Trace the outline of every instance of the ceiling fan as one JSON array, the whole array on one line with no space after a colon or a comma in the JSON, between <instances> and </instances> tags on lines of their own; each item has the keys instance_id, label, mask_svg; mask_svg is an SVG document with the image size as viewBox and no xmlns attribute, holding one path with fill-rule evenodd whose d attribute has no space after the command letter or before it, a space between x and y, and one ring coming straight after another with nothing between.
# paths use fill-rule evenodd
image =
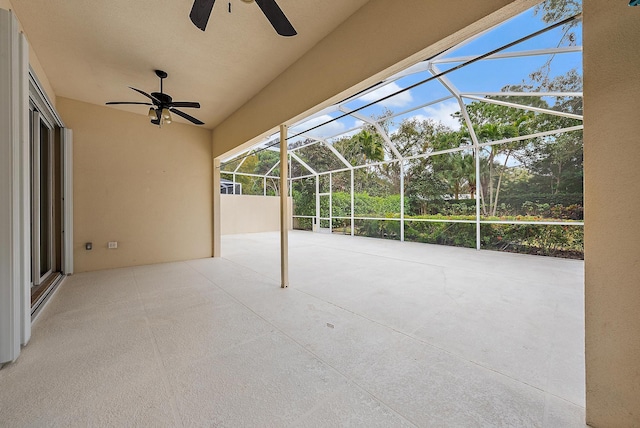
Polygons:
<instances>
[{"instance_id":1,"label":"ceiling fan","mask_svg":"<svg viewBox=\"0 0 640 428\"><path fill-rule=\"evenodd\" d=\"M163 92L163 79L167 78L168 74L161 70L155 70L155 74L160 78L160 92L152 92L149 94L139 89L129 87L139 93L149 98L151 102L130 102L126 101L120 102L107 102L106 105L119 105L123 104L136 105L147 105L151 106L148 114L152 124L160 126L171 123L171 116L170 112L178 115L197 125L205 125L203 122L177 109L176 107L187 108L200 108L200 104L196 102L173 101L172 97Z\"/></svg>"},{"instance_id":2,"label":"ceiling fan","mask_svg":"<svg viewBox=\"0 0 640 428\"><path fill-rule=\"evenodd\" d=\"M279 35L284 36L293 36L297 34L294 28L278 5L275 0L241 0L246 3L250 3L254 1L260 8L266 17ZM204 31L209 20L215 0L195 0L189 17L196 27ZM229 12L231 12L231 3L229 3Z\"/></svg>"}]
</instances>

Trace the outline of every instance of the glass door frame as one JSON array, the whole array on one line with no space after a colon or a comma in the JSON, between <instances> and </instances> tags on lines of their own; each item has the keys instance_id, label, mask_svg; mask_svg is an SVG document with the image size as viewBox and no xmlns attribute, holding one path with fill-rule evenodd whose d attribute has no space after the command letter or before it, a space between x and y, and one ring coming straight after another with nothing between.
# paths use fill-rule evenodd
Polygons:
<instances>
[{"instance_id":1,"label":"glass door frame","mask_svg":"<svg viewBox=\"0 0 640 428\"><path fill-rule=\"evenodd\" d=\"M31 180L31 224L32 228L31 241L31 255L32 259L31 268L31 283L32 287L42 284L52 273L55 259L54 248L55 239L54 226L54 193L53 189L54 179L54 136L55 128L44 115L39 112L36 106L30 103L30 120ZM47 128L46 146L47 150L45 162L47 163L45 171L47 176L44 181L45 189L42 188L43 179L42 174L42 152L41 148L43 144L41 130L43 126ZM42 254L43 232L47 234L44 252L47 259L43 260ZM42 192L45 192L46 202L46 213L42 212ZM47 226L45 231L42 230L42 215L46 216L45 220ZM43 269L43 263L47 265Z\"/></svg>"}]
</instances>

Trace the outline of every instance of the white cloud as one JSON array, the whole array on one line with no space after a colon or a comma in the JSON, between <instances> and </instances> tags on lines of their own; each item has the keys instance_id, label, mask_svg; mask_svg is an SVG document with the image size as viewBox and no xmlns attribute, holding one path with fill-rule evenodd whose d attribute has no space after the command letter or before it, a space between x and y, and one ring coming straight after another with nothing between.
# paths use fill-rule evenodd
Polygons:
<instances>
[{"instance_id":1,"label":"white cloud","mask_svg":"<svg viewBox=\"0 0 640 428\"><path fill-rule=\"evenodd\" d=\"M460 110L459 104L454 101L449 101L426 107L421 110L424 113L411 117L420 120L433 119L455 130L460 130L460 124L457 118L452 117L452 115Z\"/></svg>"},{"instance_id":2,"label":"white cloud","mask_svg":"<svg viewBox=\"0 0 640 428\"><path fill-rule=\"evenodd\" d=\"M342 123L338 121L334 121L304 134L311 136L320 138L335 135L346 131L346 126ZM289 130L289 134L292 135L305 131L310 128L332 120L332 116L324 114L326 115L321 115L304 122Z\"/></svg>"},{"instance_id":3,"label":"white cloud","mask_svg":"<svg viewBox=\"0 0 640 428\"><path fill-rule=\"evenodd\" d=\"M360 129L352 129L340 134L333 134L332 138L325 140L330 144L334 144L335 142L345 138L349 138L357 134L362 130Z\"/></svg>"},{"instance_id":4,"label":"white cloud","mask_svg":"<svg viewBox=\"0 0 640 428\"><path fill-rule=\"evenodd\" d=\"M428 119L433 119L433 118L424 114L418 114L405 119L408 120L415 120L419 122L421 122Z\"/></svg>"},{"instance_id":5,"label":"white cloud","mask_svg":"<svg viewBox=\"0 0 640 428\"><path fill-rule=\"evenodd\" d=\"M367 102L373 102L392 94L402 89L394 82L392 82L360 97L359 100ZM410 90L399 94L379 103L379 105L386 107L402 107L406 106L412 102L413 98Z\"/></svg>"}]
</instances>

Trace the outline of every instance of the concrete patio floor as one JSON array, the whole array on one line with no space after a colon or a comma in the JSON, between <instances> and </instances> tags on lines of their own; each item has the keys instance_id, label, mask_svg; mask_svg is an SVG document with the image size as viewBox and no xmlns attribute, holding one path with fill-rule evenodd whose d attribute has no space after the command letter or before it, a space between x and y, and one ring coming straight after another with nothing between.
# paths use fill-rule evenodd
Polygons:
<instances>
[{"instance_id":1,"label":"concrete patio floor","mask_svg":"<svg viewBox=\"0 0 640 428\"><path fill-rule=\"evenodd\" d=\"M290 233L290 289L279 289L279 235L274 233L223 236L223 257L78 274L68 277L35 324L32 339L17 361L0 369L0 426L309 426L564 427L584 427L584 321L583 262L579 261L294 231Z\"/></svg>"}]
</instances>

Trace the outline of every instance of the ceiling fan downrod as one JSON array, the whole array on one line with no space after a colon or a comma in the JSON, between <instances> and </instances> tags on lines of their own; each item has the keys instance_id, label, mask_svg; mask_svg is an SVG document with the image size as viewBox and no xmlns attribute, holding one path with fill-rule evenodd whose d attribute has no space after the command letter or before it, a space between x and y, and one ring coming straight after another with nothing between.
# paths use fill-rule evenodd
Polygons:
<instances>
[{"instance_id":1,"label":"ceiling fan downrod","mask_svg":"<svg viewBox=\"0 0 640 428\"><path fill-rule=\"evenodd\" d=\"M160 78L160 93L163 93L163 79L167 78L168 76L168 75L165 71L159 70L154 70L156 75Z\"/></svg>"}]
</instances>

